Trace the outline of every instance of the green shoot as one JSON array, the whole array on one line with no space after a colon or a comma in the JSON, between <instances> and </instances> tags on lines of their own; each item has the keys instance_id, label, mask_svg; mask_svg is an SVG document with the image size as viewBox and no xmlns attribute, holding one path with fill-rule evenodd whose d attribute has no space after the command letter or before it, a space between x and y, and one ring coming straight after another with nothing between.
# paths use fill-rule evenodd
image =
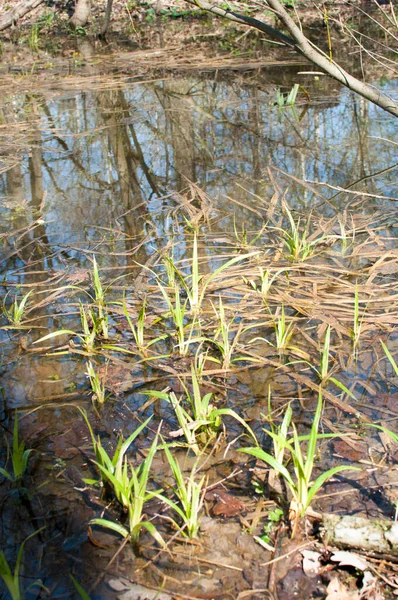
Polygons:
<instances>
[{"instance_id":1,"label":"green shoot","mask_svg":"<svg viewBox=\"0 0 398 600\"><path fill-rule=\"evenodd\" d=\"M219 311L213 306L218 322L218 327L214 335L213 339L210 340L217 348L221 354L222 358L222 368L226 369L230 368L234 351L238 342L242 329L242 323L239 327L237 332L232 341L230 339L230 330L235 318L227 320L225 315L225 311L221 296L219 296Z\"/></svg>"},{"instance_id":2,"label":"green shoot","mask_svg":"<svg viewBox=\"0 0 398 600\"><path fill-rule=\"evenodd\" d=\"M259 267L260 281L260 286L253 280L243 279L246 285L250 286L253 290L260 294L265 305L267 303L267 299L271 286L275 280L281 272L279 269L271 278L270 272L266 269Z\"/></svg>"},{"instance_id":3,"label":"green shoot","mask_svg":"<svg viewBox=\"0 0 398 600\"><path fill-rule=\"evenodd\" d=\"M375 424L368 424L369 427L373 427L378 429L384 432L393 442L398 443L398 435L394 432L383 426Z\"/></svg>"},{"instance_id":4,"label":"green shoot","mask_svg":"<svg viewBox=\"0 0 398 600\"><path fill-rule=\"evenodd\" d=\"M17 328L20 326L26 314L27 304L30 295L34 292L31 290L25 294L19 302L17 296L14 297L14 300L10 307L6 307L6 298L4 299L3 304L2 311L11 326Z\"/></svg>"},{"instance_id":5,"label":"green shoot","mask_svg":"<svg viewBox=\"0 0 398 600\"><path fill-rule=\"evenodd\" d=\"M12 600L23 600L23 593L20 586L19 575L25 544L32 538L44 529L43 527L27 537L22 543L19 549L17 556L14 572L12 572L8 563L2 550L0 550L0 576L3 580L11 596Z\"/></svg>"},{"instance_id":6,"label":"green shoot","mask_svg":"<svg viewBox=\"0 0 398 600\"><path fill-rule=\"evenodd\" d=\"M75 588L79 595L82 600L90 600L90 597L79 582L70 574L69 576L72 581Z\"/></svg>"},{"instance_id":7,"label":"green shoot","mask_svg":"<svg viewBox=\"0 0 398 600\"><path fill-rule=\"evenodd\" d=\"M326 481L339 472L346 470L360 470L354 467L338 466L328 470L320 475L316 480L312 482L312 477L317 447L317 441L321 436L318 432L323 405L321 392L319 392L318 402L310 433L308 437L308 444L305 454L302 445L304 438L299 437L295 426L292 422L293 438L287 441L285 426L291 421L290 406L288 408L288 417L284 418L282 427L276 431L267 431L279 450L278 457L269 454L259 447L238 449L239 451L249 454L269 464L283 479L292 496L290 504L296 527L299 518L305 515L315 495ZM291 474L283 463L283 456L282 449L286 450L292 459L294 475Z\"/></svg>"},{"instance_id":8,"label":"green shoot","mask_svg":"<svg viewBox=\"0 0 398 600\"><path fill-rule=\"evenodd\" d=\"M187 479L184 478L180 465L173 456L168 446L164 443L162 447L165 453L173 474L176 484L174 492L178 499L179 504L163 496L161 497L180 517L184 525L183 532L187 537L192 538L197 537L199 531L200 521L199 515L204 503L204 497L206 490L204 487L206 479L204 475L200 480L196 482L197 465L196 461Z\"/></svg>"},{"instance_id":9,"label":"green shoot","mask_svg":"<svg viewBox=\"0 0 398 600\"><path fill-rule=\"evenodd\" d=\"M95 518L90 521L90 525L99 525L116 532L125 538L130 538L131 542L134 546L138 545L140 533L142 529L146 529L151 536L164 547L165 543L155 526L151 522L144 520L144 505L151 499L160 495L160 491L148 491L149 474L152 461L157 449L158 436L156 436L149 450L147 457L136 467L132 466L124 455L120 455L116 467L114 474L98 463L96 463L100 470L108 477L117 498L122 505L127 509L128 515L128 528L118 523L102 518Z\"/></svg>"},{"instance_id":10,"label":"green shoot","mask_svg":"<svg viewBox=\"0 0 398 600\"><path fill-rule=\"evenodd\" d=\"M360 303L359 296L358 283L356 280L354 295L354 310L353 325L350 331L353 349L355 354L359 345L362 329L364 318L366 313L367 305L365 307L361 316L360 313Z\"/></svg>"},{"instance_id":11,"label":"green shoot","mask_svg":"<svg viewBox=\"0 0 398 600\"><path fill-rule=\"evenodd\" d=\"M251 246L255 244L261 236L265 229L266 229L267 225L265 224L260 230L252 239L248 240L248 232L244 223L240 233L237 229L235 215L234 216L234 235L236 240L238 244L241 248L246 249Z\"/></svg>"},{"instance_id":12,"label":"green shoot","mask_svg":"<svg viewBox=\"0 0 398 600\"><path fill-rule=\"evenodd\" d=\"M148 357L148 348L157 342L166 338L167 336L166 334L159 336L155 339L145 343L144 332L145 334L146 303L145 299L139 312L136 325L132 321L127 309L127 305L125 297L123 297L123 303L122 301L123 311L125 316L134 338L138 351L144 358Z\"/></svg>"},{"instance_id":13,"label":"green shoot","mask_svg":"<svg viewBox=\"0 0 398 600\"><path fill-rule=\"evenodd\" d=\"M393 369L396 376L398 376L398 366L396 362L386 345L382 340L381 343L381 344L385 353L385 354L389 361Z\"/></svg>"},{"instance_id":14,"label":"green shoot","mask_svg":"<svg viewBox=\"0 0 398 600\"><path fill-rule=\"evenodd\" d=\"M181 400L177 398L174 392L162 392L154 390L148 390L145 393L156 398L162 399L170 403L174 410L181 429L173 434L175 437L184 436L189 446L197 456L201 453L199 445L207 446L209 442L215 438L222 423L222 416L230 416L239 422L253 438L256 442L256 437L251 429L247 424L234 410L229 408L217 409L210 402L212 395L213 394L209 393L202 397L197 374L194 365L191 366L192 388L192 394L184 382L180 379L181 384L184 389L187 401L189 406L185 409Z\"/></svg>"},{"instance_id":15,"label":"green shoot","mask_svg":"<svg viewBox=\"0 0 398 600\"><path fill-rule=\"evenodd\" d=\"M13 443L11 453L11 458L13 470L11 474L5 468L0 468L0 473L10 481L14 483L18 482L25 474L29 457L32 450L25 450L25 444L23 441L19 442L18 425L18 414L16 411L15 416L13 430Z\"/></svg>"},{"instance_id":16,"label":"green shoot","mask_svg":"<svg viewBox=\"0 0 398 600\"><path fill-rule=\"evenodd\" d=\"M330 381L345 393L351 398L355 400L355 396L353 394L344 384L334 377L330 375L329 368L330 348L330 344L331 326L329 325L326 332L322 351L321 356L321 367L320 372L311 365L310 364L311 368L315 370L319 377L321 381L321 385L324 386Z\"/></svg>"},{"instance_id":17,"label":"green shoot","mask_svg":"<svg viewBox=\"0 0 398 600\"><path fill-rule=\"evenodd\" d=\"M180 356L186 356L189 350L191 344L201 340L201 338L193 337L196 322L195 320L188 325L185 325L185 317L187 310L188 298L182 305L180 297L180 291L178 287L175 289L174 300L168 294L167 289L158 282L160 290L166 302L172 319L175 325L177 341L177 346ZM186 335L186 328L189 327L189 333Z\"/></svg>"},{"instance_id":18,"label":"green shoot","mask_svg":"<svg viewBox=\"0 0 398 600\"><path fill-rule=\"evenodd\" d=\"M307 226L304 231L300 232L300 218L296 223L291 212L287 206L284 207L290 224L290 231L278 228L282 233L283 241L288 251L288 255L291 260L303 261L312 255L316 246L324 239L324 235L311 241L308 241L308 235Z\"/></svg>"},{"instance_id":19,"label":"green shoot","mask_svg":"<svg viewBox=\"0 0 398 600\"><path fill-rule=\"evenodd\" d=\"M66 335L71 335L77 337L80 341L84 350L89 354L95 353L95 342L97 337L100 333L100 328L104 328L99 323L93 310L80 303L80 316L83 333L78 333L72 330L66 329L62 329L48 334L33 342L35 344L61 336Z\"/></svg>"},{"instance_id":20,"label":"green shoot","mask_svg":"<svg viewBox=\"0 0 398 600\"><path fill-rule=\"evenodd\" d=\"M92 442L93 448L96 458L94 462L99 469L104 488L108 490L113 487L111 484L111 476L115 476L119 473L124 461L127 450L135 439L148 424L151 419L151 416L143 423L125 440L120 436L113 457L110 457L102 445L100 438L96 438L94 434L86 412L83 408L78 407L79 412L81 413L88 427ZM96 483L95 480L87 480L84 482L91 484Z\"/></svg>"},{"instance_id":21,"label":"green shoot","mask_svg":"<svg viewBox=\"0 0 398 600\"><path fill-rule=\"evenodd\" d=\"M191 261L191 276L184 275L178 268L172 258L164 255L164 259L169 281L169 286L172 281L175 291L179 287L178 283L182 286L186 293L187 297L187 304L189 303L192 312L197 313L201 306L207 289L209 285L216 276L234 264L259 253L255 252L234 257L225 263L221 265L209 275L205 277L199 273L198 247L197 242L197 232L195 231L194 236L192 260ZM174 270L174 274L170 273Z\"/></svg>"},{"instance_id":22,"label":"green shoot","mask_svg":"<svg viewBox=\"0 0 398 600\"><path fill-rule=\"evenodd\" d=\"M90 382L91 388L93 393L92 400L98 402L99 405L103 405L106 399L105 386L106 378L106 374L100 377L96 371L91 361L86 362L86 375Z\"/></svg>"},{"instance_id":23,"label":"green shoot","mask_svg":"<svg viewBox=\"0 0 398 600\"><path fill-rule=\"evenodd\" d=\"M278 88L276 91L276 103L279 107L294 106L296 102L297 95L299 90L299 84L294 84L294 85L288 94L286 95Z\"/></svg>"}]
</instances>

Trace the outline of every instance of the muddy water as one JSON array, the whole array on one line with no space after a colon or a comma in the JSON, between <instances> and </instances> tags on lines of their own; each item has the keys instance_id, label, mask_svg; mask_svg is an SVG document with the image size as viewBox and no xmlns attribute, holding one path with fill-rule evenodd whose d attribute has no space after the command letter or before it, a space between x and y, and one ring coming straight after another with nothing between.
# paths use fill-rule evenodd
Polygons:
<instances>
[{"instance_id":1,"label":"muddy water","mask_svg":"<svg viewBox=\"0 0 398 600\"><path fill-rule=\"evenodd\" d=\"M66 329L81 331L76 291L63 286L77 286L92 293L89 274L95 254L102 278L110 285L107 301L120 303L123 291L145 297L146 273L154 267L159 253L172 242L176 261L190 255L192 234L185 226L185 217L193 223L199 207L203 210L201 254L207 258L202 268L205 273L215 269L212 253L229 257L248 242L270 221L274 231L259 240L272 249L283 202L306 224L345 220L349 229L352 217L362 219L357 244L373 242L368 251L351 259L327 257L324 264L353 269L352 282L375 261L387 256L388 267L376 275L381 287L391 285L396 275L394 257L397 121L374 107L313 75L299 74L306 69L300 64L280 72L281 67L158 77L151 74L146 81L112 81L111 73L101 78L94 62L89 74L91 82L63 82L61 90L46 83L41 91L4 96L0 102L2 159L0 177L2 300L8 308L13 297L34 290L24 329L9 328L5 316L2 322L1 415L4 432L10 431L14 409L21 409L20 429L28 447L32 449L24 493L3 482L0 489L3 514L1 537L10 560L25 537L40 527L46 527L35 540L28 543L24 563L24 587L40 578L44 588L33 587L25 597L72 598L70 572L89 589L118 549L114 537L97 532L100 548L87 540L87 521L103 509L99 494L83 484L82 477L89 477L92 452L87 428L72 404L86 407L95 431L111 446L120 430L126 437L153 408L141 413L141 389L172 384L178 393L178 378L162 380L163 369L120 353L109 369L110 398L100 415L93 409L85 373L86 355L72 350L66 337L50 341L47 355L31 342L51 331ZM224 535L217 555L209 545L206 556L215 563L227 554L232 571L244 562L252 577L212 574L200 580L198 565L187 576L187 593L199 597L236 597L241 590L268 587L256 560L268 558L234 520L218 530L214 519L205 526L213 545ZM373 309L381 327L366 341L361 360L347 362L347 342L340 344L339 375L348 387L354 381L359 391L356 408L371 418L377 398L392 429L395 418L392 371L373 351L374 339L392 334L398 318L393 304ZM296 383L270 366L255 371L245 370L208 382L218 400L244 413L254 430L261 436L260 415L267 410L268 386L282 403L297 397L297 422L307 426L309 419ZM96 585L91 598L122 597L107 584L123 575L159 588L166 581L172 590L184 567L164 558L157 568L172 579L163 581L153 569L132 576L131 565L145 563L127 548L108 570L112 575ZM242 461L242 454L212 459L208 466L211 483L228 476ZM391 518L392 506L389 498L363 495L367 482L356 482L362 507ZM352 462L365 456L359 440L355 448L336 444L325 459L330 467L337 456ZM281 108L276 105L277 89L287 92L297 82L305 88L294 107ZM255 497L247 469L232 481L249 505ZM177 425L167 405L155 408L156 419L164 419L170 430ZM328 418L349 426L352 417L332 405ZM326 507L352 512L352 503L333 499ZM112 316L111 331L116 340L122 338L117 312ZM228 424L230 440L242 432L234 423ZM159 354L173 351L166 343L159 343ZM398 95L396 81L387 84L391 95ZM331 296L329 311L332 315L339 302ZM304 337L297 342L303 352L310 342ZM136 447L146 450L146 438L141 436ZM189 362L179 365L179 372L189 371ZM380 311L390 315L382 323ZM4 446L1 466L8 456ZM77 296L89 302L83 290ZM167 358L162 367L170 374ZM165 467L159 458L158 473ZM393 334L389 346L394 354Z\"/></svg>"}]
</instances>

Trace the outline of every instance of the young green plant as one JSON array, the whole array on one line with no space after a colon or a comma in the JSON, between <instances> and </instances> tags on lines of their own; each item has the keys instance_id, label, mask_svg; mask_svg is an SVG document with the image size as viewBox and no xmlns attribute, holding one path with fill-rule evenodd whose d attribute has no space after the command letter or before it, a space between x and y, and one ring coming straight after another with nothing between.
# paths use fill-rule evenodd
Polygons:
<instances>
[{"instance_id":1,"label":"young green plant","mask_svg":"<svg viewBox=\"0 0 398 600\"><path fill-rule=\"evenodd\" d=\"M227 408L216 409L210 402L212 394L208 393L202 397L196 371L192 363L191 370L192 394L181 378L180 381L185 393L188 403L188 407L184 408L182 398L178 399L174 392L165 392L154 390L143 392L146 394L153 397L165 400L171 404L174 410L181 429L173 433L173 437L184 436L189 446L197 456L201 453L200 446L207 446L209 442L215 438L222 423L222 416L230 416L239 422L256 442L256 437L251 429L248 425L233 409Z\"/></svg>"},{"instance_id":2,"label":"young green plant","mask_svg":"<svg viewBox=\"0 0 398 600\"><path fill-rule=\"evenodd\" d=\"M281 451L286 450L292 460L293 466L293 474L290 473L283 462L283 457L281 453L276 457L271 455L258 446L254 448L243 448L239 450L267 463L280 475L291 493L292 499L290 503L291 513L294 517L293 536L297 526L299 518L305 515L314 497L327 480L339 472L346 470L359 470L358 468L342 465L330 469L320 475L312 482L318 438L325 436L318 434L323 404L321 391L319 391L318 402L309 436L303 436L299 437L294 423L292 423L293 437L287 440L285 431L267 431L268 435L276 442ZM291 423L291 408L289 404L287 411L288 417L283 418L285 423ZM307 447L305 452L302 443L308 439Z\"/></svg>"},{"instance_id":3,"label":"young green plant","mask_svg":"<svg viewBox=\"0 0 398 600\"><path fill-rule=\"evenodd\" d=\"M278 228L282 233L282 239L288 251L288 255L291 260L299 261L303 261L312 255L317 245L324 239L324 235L311 241L308 240L308 223L304 231L300 231L300 218L296 223L291 212L286 205L284 210L285 210L290 226L290 230Z\"/></svg>"},{"instance_id":4,"label":"young green plant","mask_svg":"<svg viewBox=\"0 0 398 600\"><path fill-rule=\"evenodd\" d=\"M381 343L381 344L385 353L385 354L389 361L391 365L396 376L398 376L398 366L394 358L386 345L382 340Z\"/></svg>"},{"instance_id":5,"label":"young green plant","mask_svg":"<svg viewBox=\"0 0 398 600\"><path fill-rule=\"evenodd\" d=\"M112 458L103 447L101 442L100 437L96 438L90 423L88 419L86 411L79 406L78 409L85 421L89 430L96 459L94 463L99 469L103 487L108 493L112 490L115 492L112 478L118 478L122 466L124 462L126 453L130 446L141 432L148 424L152 417L150 417L134 430L134 432L125 440L120 436ZM97 483L97 480L87 479L84 482L91 485Z\"/></svg>"},{"instance_id":6,"label":"young green plant","mask_svg":"<svg viewBox=\"0 0 398 600\"><path fill-rule=\"evenodd\" d=\"M174 283L175 290L180 284L185 291L190 308L193 313L197 314L203 302L207 288L216 276L238 262L242 261L259 253L259 251L236 256L220 266L207 276L201 275L199 271L198 244L197 239L197 233L195 230L194 234L192 260L191 258L191 275L184 275L177 266L172 258L164 255L164 262L166 263L169 280L169 285L171 278ZM170 275L173 270L175 275Z\"/></svg>"},{"instance_id":7,"label":"young green plant","mask_svg":"<svg viewBox=\"0 0 398 600\"><path fill-rule=\"evenodd\" d=\"M200 513L203 506L205 493L206 493L205 484L206 477L204 476L197 482L197 460L194 464L189 475L185 479L178 461L173 456L169 448L163 441L162 447L165 453L173 474L176 484L174 492L179 502L175 502L162 495L163 501L167 504L178 514L183 524L182 533L190 538L198 537L200 523Z\"/></svg>"},{"instance_id":8,"label":"young green plant","mask_svg":"<svg viewBox=\"0 0 398 600\"><path fill-rule=\"evenodd\" d=\"M148 358L148 350L153 344L166 338L166 334L159 336L152 340L145 342L145 329L146 307L146 300L144 300L138 315L136 324L135 326L129 314L125 297L123 297L123 303L122 303L124 315L128 323L134 338L138 351L144 358Z\"/></svg>"},{"instance_id":9,"label":"young green plant","mask_svg":"<svg viewBox=\"0 0 398 600\"><path fill-rule=\"evenodd\" d=\"M13 573L2 550L0 550L0 576L3 580L7 588L12 600L23 600L24 595L20 583L19 576L25 544L36 535L42 531L45 528L43 527L30 535L22 542L18 552L14 571ZM40 586L40 580L31 584L29 587L39 584Z\"/></svg>"},{"instance_id":10,"label":"young green plant","mask_svg":"<svg viewBox=\"0 0 398 600\"><path fill-rule=\"evenodd\" d=\"M95 347L95 343L102 328L99 324L94 311L90 308L80 303L80 317L83 333L78 333L72 330L66 329L57 330L48 334L33 342L34 344L53 339L60 336L71 335L79 339L83 348L87 354L94 354L96 350ZM64 354L68 352L60 352L57 354Z\"/></svg>"},{"instance_id":11,"label":"young green plant","mask_svg":"<svg viewBox=\"0 0 398 600\"><path fill-rule=\"evenodd\" d=\"M93 393L92 400L100 405L103 405L106 399L106 392L105 388L106 382L106 371L101 377L95 369L92 362L88 361L86 364L86 375L90 382L90 385Z\"/></svg>"},{"instance_id":12,"label":"young green plant","mask_svg":"<svg viewBox=\"0 0 398 600\"><path fill-rule=\"evenodd\" d=\"M15 414L13 430L13 440L12 447L9 451L11 455L12 468L12 472L7 471L5 468L0 468L0 474L13 483L20 481L26 472L29 456L32 450L26 450L24 441L19 442L18 423L18 413L16 412Z\"/></svg>"},{"instance_id":13,"label":"young green plant","mask_svg":"<svg viewBox=\"0 0 398 600\"><path fill-rule=\"evenodd\" d=\"M187 310L188 299L186 299L184 303L181 302L180 291L178 287L174 289L174 302L166 288L158 282L160 290L167 304L172 321L173 320L175 327L177 342L177 346L180 356L186 356L189 350L190 345L198 341L201 341L202 338L194 335L197 323L195 318L189 323L185 324L185 317Z\"/></svg>"},{"instance_id":14,"label":"young green plant","mask_svg":"<svg viewBox=\"0 0 398 600\"><path fill-rule=\"evenodd\" d=\"M157 449L158 436L156 436L149 450L147 457L136 467L131 464L124 455L119 457L114 474L96 462L98 467L109 480L117 498L127 511L128 515L128 528L118 523L102 518L95 518L90 521L90 525L98 525L116 532L124 538L129 538L133 546L138 546L141 529L145 529L160 545L165 546L165 542L152 522L145 520L144 507L147 502L155 497L159 497L161 491L150 491L148 488L150 468Z\"/></svg>"},{"instance_id":15,"label":"young green plant","mask_svg":"<svg viewBox=\"0 0 398 600\"><path fill-rule=\"evenodd\" d=\"M3 304L2 311L6 318L9 324L8 329L13 328L19 328L21 325L23 320L26 315L27 307L27 303L29 298L33 292L33 290L30 290L19 301L16 295L10 307L7 307L6 302L6 298L4 299Z\"/></svg>"}]
</instances>

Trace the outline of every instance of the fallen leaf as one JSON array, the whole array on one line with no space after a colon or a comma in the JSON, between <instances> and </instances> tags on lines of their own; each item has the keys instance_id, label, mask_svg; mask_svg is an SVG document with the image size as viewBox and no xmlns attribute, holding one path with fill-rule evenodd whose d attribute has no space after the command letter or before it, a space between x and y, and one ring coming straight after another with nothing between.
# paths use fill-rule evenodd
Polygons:
<instances>
[{"instance_id":1,"label":"fallen leaf","mask_svg":"<svg viewBox=\"0 0 398 600\"><path fill-rule=\"evenodd\" d=\"M357 554L347 551L336 551L331 555L331 560L339 563L339 566L350 566L359 570L364 571L370 567L367 561Z\"/></svg>"},{"instance_id":2,"label":"fallen leaf","mask_svg":"<svg viewBox=\"0 0 398 600\"><path fill-rule=\"evenodd\" d=\"M360 596L358 592L354 591L350 592L344 584L335 576L330 582L327 588L327 596L324 600L360 600Z\"/></svg>"}]
</instances>

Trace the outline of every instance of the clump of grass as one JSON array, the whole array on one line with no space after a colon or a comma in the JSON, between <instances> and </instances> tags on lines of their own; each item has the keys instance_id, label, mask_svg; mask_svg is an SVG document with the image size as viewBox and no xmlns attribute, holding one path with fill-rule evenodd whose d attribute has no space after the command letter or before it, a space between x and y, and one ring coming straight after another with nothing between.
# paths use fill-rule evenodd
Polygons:
<instances>
[{"instance_id":1,"label":"clump of grass","mask_svg":"<svg viewBox=\"0 0 398 600\"><path fill-rule=\"evenodd\" d=\"M151 346L167 337L167 334L161 335L150 341L145 341L146 300L144 299L143 303L139 311L137 321L135 326L128 312L127 305L125 297L123 297L123 301L122 303L124 316L125 316L135 341L138 351L144 358L148 358L148 351Z\"/></svg>"},{"instance_id":2,"label":"clump of grass","mask_svg":"<svg viewBox=\"0 0 398 600\"><path fill-rule=\"evenodd\" d=\"M257 252L236 256L221 265L210 274L206 276L200 274L199 269L198 247L197 232L194 233L192 257L191 262L191 275L186 275L180 270L172 257L164 255L163 258L168 278L169 286L173 287L175 291L179 288L183 289L187 297L187 303L192 312L197 314L203 302L207 288L216 276L236 263L258 254Z\"/></svg>"},{"instance_id":3,"label":"clump of grass","mask_svg":"<svg viewBox=\"0 0 398 600\"><path fill-rule=\"evenodd\" d=\"M167 288L158 283L159 287L168 307L169 313L174 323L177 341L177 346L180 356L186 356L189 350L190 345L202 339L200 336L195 336L195 332L198 325L195 316L193 320L188 323L186 321L188 298L182 303L180 295L180 291L178 287L174 290L174 298L169 295Z\"/></svg>"},{"instance_id":4,"label":"clump of grass","mask_svg":"<svg viewBox=\"0 0 398 600\"><path fill-rule=\"evenodd\" d=\"M12 471L8 471L4 468L0 468L0 474L13 483L16 483L20 481L26 473L29 456L32 451L31 449L27 450L23 441L19 442L18 421L18 413L16 412L15 414L13 430L13 440L11 449L8 445L8 452L11 457Z\"/></svg>"},{"instance_id":5,"label":"clump of grass","mask_svg":"<svg viewBox=\"0 0 398 600\"><path fill-rule=\"evenodd\" d=\"M234 353L243 329L243 323L240 324L237 331L231 340L231 331L232 325L235 320L235 316L228 320L226 317L224 305L221 296L219 296L219 305L218 309L213 305L213 309L215 313L218 325L213 338L208 340L217 348L221 355L222 359L222 369L228 369L232 363Z\"/></svg>"},{"instance_id":6,"label":"clump of grass","mask_svg":"<svg viewBox=\"0 0 398 600\"><path fill-rule=\"evenodd\" d=\"M185 478L178 462L173 456L168 446L164 442L162 447L165 453L173 474L177 486L173 490L178 501L177 503L162 495L162 499L178 514L182 521L183 525L182 530L183 534L190 538L197 537L200 525L200 513L203 506L205 493L206 493L205 484L206 477L204 476L197 482L197 460L194 464L189 475Z\"/></svg>"},{"instance_id":7,"label":"clump of grass","mask_svg":"<svg viewBox=\"0 0 398 600\"><path fill-rule=\"evenodd\" d=\"M267 300L270 289L275 280L280 274L283 270L279 270L271 277L270 270L259 267L260 286L257 282L252 279L243 278L245 284L252 288L256 292L260 295L265 305L267 306Z\"/></svg>"},{"instance_id":8,"label":"clump of grass","mask_svg":"<svg viewBox=\"0 0 398 600\"><path fill-rule=\"evenodd\" d=\"M140 533L144 527L160 544L164 546L164 541L152 523L145 520L145 516L143 511L145 503L154 497L159 496L160 492L148 490L149 473L153 458L157 449L158 436L156 436L149 450L147 457L136 468L131 464L126 455L127 451L134 440L149 423L151 416L143 423L125 440L120 437L112 458L104 449L99 438L95 437L86 413L83 409L79 408L80 412L85 420L89 429L96 458L93 462L99 471L104 488L108 493L112 492L122 507L128 514L128 527L104 518L94 518L89 523L93 525L99 525L116 532L125 538L129 538L133 545L138 545ZM97 480L85 479L85 483L96 484Z\"/></svg>"},{"instance_id":9,"label":"clump of grass","mask_svg":"<svg viewBox=\"0 0 398 600\"><path fill-rule=\"evenodd\" d=\"M270 465L283 480L290 492L292 497L290 503L291 519L294 523L293 536L297 527L299 518L305 515L314 497L327 480L339 472L346 470L359 470L358 468L344 465L337 466L324 472L312 481L318 439L325 436L318 433L323 404L321 391L319 393L318 402L309 436L299 436L292 420L292 410L289 404L281 426L275 431L266 431L274 443L274 456L266 452L261 447L243 448L238 450L251 455ZM293 462L293 476L289 471L284 463L285 451ZM288 439L288 431L291 424L293 436ZM303 442L309 440L305 451L303 447Z\"/></svg>"},{"instance_id":10,"label":"clump of grass","mask_svg":"<svg viewBox=\"0 0 398 600\"><path fill-rule=\"evenodd\" d=\"M174 392L169 392L153 390L143 392L150 396L164 400L171 404L175 412L180 428L177 432L173 432L174 437L184 436L189 447L197 456L201 454L201 448L206 447L210 442L214 440L222 424L222 416L230 416L239 422L252 437L256 441L254 433L248 425L233 409L227 408L217 409L211 402L212 394L209 393L202 396L196 371L192 363L191 370L192 394L181 378L180 381L185 393L186 399L186 408L184 407L182 398L178 399Z\"/></svg>"},{"instance_id":11,"label":"clump of grass","mask_svg":"<svg viewBox=\"0 0 398 600\"><path fill-rule=\"evenodd\" d=\"M151 536L161 545L165 547L165 542L153 523L145 519L144 507L147 502L155 497L159 497L161 491L150 491L148 485L151 465L157 449L158 436L156 436L149 450L147 457L136 467L129 463L126 456L119 456L114 473L100 463L96 463L98 467L108 479L118 500L127 511L128 517L128 527L104 518L95 518L90 521L90 525L98 525L116 532L124 538L129 538L133 545L137 547L142 529L146 529Z\"/></svg>"},{"instance_id":12,"label":"clump of grass","mask_svg":"<svg viewBox=\"0 0 398 600\"><path fill-rule=\"evenodd\" d=\"M92 362L88 361L86 364L86 376L88 377L93 394L92 396L92 400L102 406L107 399L105 385L106 387L106 373L101 377L95 369Z\"/></svg>"},{"instance_id":13,"label":"clump of grass","mask_svg":"<svg viewBox=\"0 0 398 600\"><path fill-rule=\"evenodd\" d=\"M243 249L247 249L252 246L258 241L268 225L266 224L260 229L258 233L255 234L253 238L249 239L247 230L245 224L242 224L241 231L238 231L236 224L235 215L234 218L234 234L237 244Z\"/></svg>"},{"instance_id":14,"label":"clump of grass","mask_svg":"<svg viewBox=\"0 0 398 600\"><path fill-rule=\"evenodd\" d=\"M71 335L78 338L84 350L88 354L93 354L96 352L96 348L95 344L98 337L103 329L103 323L101 324L98 320L92 308L80 303L80 317L82 329L81 333L68 329L61 329L48 334L35 341L34 344L49 340L54 339L60 336Z\"/></svg>"},{"instance_id":15,"label":"clump of grass","mask_svg":"<svg viewBox=\"0 0 398 600\"><path fill-rule=\"evenodd\" d=\"M125 458L126 453L133 442L150 421L151 417L134 430L134 431L125 441L120 435L116 448L112 457L105 450L102 445L100 437L95 437L93 430L89 421L85 410L79 407L77 408L83 417L88 427L96 460L94 463L98 467L102 484L108 494L114 487L110 484L112 475L117 477ZM98 483L97 480L87 479L84 481L90 485Z\"/></svg>"},{"instance_id":16,"label":"clump of grass","mask_svg":"<svg viewBox=\"0 0 398 600\"><path fill-rule=\"evenodd\" d=\"M300 225L300 218L296 223L291 212L287 206L285 206L285 212L288 218L290 229L291 230L278 228L281 232L282 238L290 259L296 261L304 261L308 258L313 255L316 247L318 245L322 242L325 236L309 241L308 236L308 222L305 228L301 232Z\"/></svg>"},{"instance_id":17,"label":"clump of grass","mask_svg":"<svg viewBox=\"0 0 398 600\"><path fill-rule=\"evenodd\" d=\"M22 323L26 315L27 307L27 303L30 297L34 290L30 290L19 300L19 296L15 296L11 306L8 307L6 303L7 297L3 301L2 311L7 320L9 324L9 328L18 328Z\"/></svg>"}]
</instances>

